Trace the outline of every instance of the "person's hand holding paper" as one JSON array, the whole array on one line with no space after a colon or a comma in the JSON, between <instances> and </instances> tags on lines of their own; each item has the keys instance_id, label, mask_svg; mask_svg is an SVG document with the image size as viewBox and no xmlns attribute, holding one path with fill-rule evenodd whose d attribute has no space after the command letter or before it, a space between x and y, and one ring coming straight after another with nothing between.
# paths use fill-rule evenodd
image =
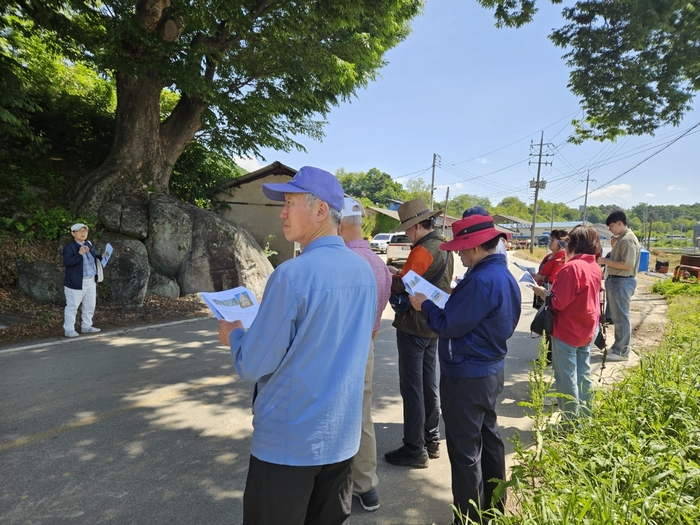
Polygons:
<instances>
[{"instance_id":1,"label":"person's hand holding paper","mask_svg":"<svg viewBox=\"0 0 700 525\"><path fill-rule=\"evenodd\" d=\"M414 293L416 294L409 294L409 300L411 304L415 310L419 311L421 310L421 306L424 301L428 300L427 296L419 292Z\"/></svg>"},{"instance_id":2,"label":"person's hand holding paper","mask_svg":"<svg viewBox=\"0 0 700 525\"><path fill-rule=\"evenodd\" d=\"M219 328L218 332L220 341L222 345L228 346L230 343L229 339L232 331L239 328L244 329L243 323L239 320L235 320L231 322L224 320L219 320Z\"/></svg>"}]
</instances>

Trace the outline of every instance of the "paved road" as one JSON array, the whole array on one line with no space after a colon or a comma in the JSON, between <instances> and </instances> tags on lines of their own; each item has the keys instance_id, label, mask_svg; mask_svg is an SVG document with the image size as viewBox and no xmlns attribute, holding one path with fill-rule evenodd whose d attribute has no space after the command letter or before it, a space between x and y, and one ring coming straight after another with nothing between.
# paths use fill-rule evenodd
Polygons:
<instances>
[{"instance_id":1,"label":"paved road","mask_svg":"<svg viewBox=\"0 0 700 525\"><path fill-rule=\"evenodd\" d=\"M251 436L251 384L237 379L229 352L218 344L215 319L209 319L131 331L117 331L23 348L0 349L0 524L199 524L240 523ZM354 501L352 523L370 525L447 523L450 518L450 471L446 453L423 470L394 467L383 461L383 453L402 444L402 402L399 394L395 332L391 325L391 309L386 309L376 343L374 415L378 439L381 509L368 514ZM500 422L507 437L530 428L518 402L527 398L527 373L536 353L537 341L529 335L531 291L523 289L523 315L511 344L506 366L506 387L499 405Z\"/></svg>"}]
</instances>

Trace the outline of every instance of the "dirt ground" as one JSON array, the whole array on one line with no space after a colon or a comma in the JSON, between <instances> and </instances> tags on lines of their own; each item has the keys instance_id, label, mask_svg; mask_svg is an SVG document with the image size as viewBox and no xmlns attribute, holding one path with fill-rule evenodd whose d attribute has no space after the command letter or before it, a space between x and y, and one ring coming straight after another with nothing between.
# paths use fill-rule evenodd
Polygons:
<instances>
[{"instance_id":1,"label":"dirt ground","mask_svg":"<svg viewBox=\"0 0 700 525\"><path fill-rule=\"evenodd\" d=\"M0 289L0 346L31 342L38 342L63 337L63 307L52 305L32 303L16 288ZM211 313L197 295L188 296L177 299L170 299L149 294L145 299L143 307L121 307L110 301L98 297L97 306L93 320L94 326L104 329L124 328L156 324L172 321L204 317Z\"/></svg>"}]
</instances>

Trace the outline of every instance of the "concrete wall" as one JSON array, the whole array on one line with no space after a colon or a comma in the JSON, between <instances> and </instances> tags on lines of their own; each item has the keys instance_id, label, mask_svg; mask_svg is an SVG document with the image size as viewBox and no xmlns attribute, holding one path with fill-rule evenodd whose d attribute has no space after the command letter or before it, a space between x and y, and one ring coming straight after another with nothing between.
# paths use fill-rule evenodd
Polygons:
<instances>
[{"instance_id":1,"label":"concrete wall","mask_svg":"<svg viewBox=\"0 0 700 525\"><path fill-rule=\"evenodd\" d=\"M282 221L279 217L282 206L282 202L273 201L264 196L262 189L262 183L285 183L290 181L290 176L271 175L242 185L232 190L230 195L222 194L217 195L217 199L228 203L230 209L221 211L223 217L241 226L251 233L261 247L265 247L269 235L274 235L274 239L270 240L270 248L279 253L269 258L274 267L294 256L294 243L288 242L284 237L282 226Z\"/></svg>"}]
</instances>

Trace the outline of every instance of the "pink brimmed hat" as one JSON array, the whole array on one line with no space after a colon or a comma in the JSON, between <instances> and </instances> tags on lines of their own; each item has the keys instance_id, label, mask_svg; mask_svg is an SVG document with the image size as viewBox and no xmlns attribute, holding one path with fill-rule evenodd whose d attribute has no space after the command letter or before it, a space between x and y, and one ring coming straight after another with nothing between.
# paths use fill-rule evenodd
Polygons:
<instances>
[{"instance_id":1,"label":"pink brimmed hat","mask_svg":"<svg viewBox=\"0 0 700 525\"><path fill-rule=\"evenodd\" d=\"M496 229L491 215L480 215L476 214L456 221L451 225L453 233L453 240L440 244L440 249L444 251L458 251L472 248L479 246L496 237L501 236L507 238L506 234Z\"/></svg>"}]
</instances>

